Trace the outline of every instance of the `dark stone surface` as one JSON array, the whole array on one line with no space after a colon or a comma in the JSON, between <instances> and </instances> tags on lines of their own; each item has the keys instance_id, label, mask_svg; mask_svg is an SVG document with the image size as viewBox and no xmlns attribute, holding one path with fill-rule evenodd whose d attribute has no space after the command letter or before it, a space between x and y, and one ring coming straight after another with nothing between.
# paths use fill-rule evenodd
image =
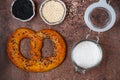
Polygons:
<instances>
[{"instance_id":1,"label":"dark stone surface","mask_svg":"<svg viewBox=\"0 0 120 80\"><path fill-rule=\"evenodd\" d=\"M89 31L89 30L85 24L84 20L83 19L84 12L88 5L92 4L94 2L98 0L84 0L84 2L81 1L83 0L62 0L66 3L67 7L67 15L65 19L61 24L54 26L50 26L44 23L42 19L40 18L39 14L39 10L40 4L45 0L34 0L34 1L36 5L36 14L34 18L30 21L25 23L19 21L12 18L10 11L10 6L13 0L0 0L0 80L120 80L120 34L120 12L120 0L111 0L111 4L114 8L117 14L117 19L116 23L112 29L106 32L100 34L100 43L102 47L104 54L104 56L101 64L97 67L89 71L85 74L79 74L74 71L73 65L71 61L70 54L71 56L71 50L73 45L80 40L85 39L86 35ZM41 73L37 73L25 72L15 67L9 60L7 56L6 48L7 46L7 42L8 38L12 32L14 32L17 28L21 28L19 27L26 27L32 29L36 31L43 29L53 29L59 32L64 38L66 42L67 46L67 53L66 58L62 64L58 67L50 71ZM25 46L22 49L23 53L27 53L26 56L29 54L29 41L25 39L21 45L21 46ZM48 49L52 49L50 48L51 43L50 42L46 42L48 43L49 47L45 47L44 48ZM93 37L96 36L96 33L92 31ZM52 50L48 50L49 54ZM46 49L42 50L44 51ZM102 19L104 18L99 18Z\"/></svg>"}]
</instances>

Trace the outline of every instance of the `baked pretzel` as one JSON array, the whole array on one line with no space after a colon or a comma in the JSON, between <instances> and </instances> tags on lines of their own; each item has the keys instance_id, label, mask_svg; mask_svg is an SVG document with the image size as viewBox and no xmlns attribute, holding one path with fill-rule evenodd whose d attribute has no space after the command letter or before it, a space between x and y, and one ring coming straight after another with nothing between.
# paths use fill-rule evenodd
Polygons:
<instances>
[{"instance_id":1,"label":"baked pretzel","mask_svg":"<svg viewBox=\"0 0 120 80\"><path fill-rule=\"evenodd\" d=\"M66 51L66 45L62 37L62 36L55 31L50 29L41 30L38 32L37 33L29 29L25 28L19 28L21 29L17 29L10 37L8 41L7 52L8 52L8 56L10 60L14 65L23 70L31 72L42 72L50 70L56 67L62 63L65 57ZM41 55L42 43L44 39L47 39L45 38L51 39L54 44L54 51L51 57L42 57ZM30 40L30 59L24 57L20 51L20 44L21 40L25 39L23 38L29 38Z\"/></svg>"}]
</instances>

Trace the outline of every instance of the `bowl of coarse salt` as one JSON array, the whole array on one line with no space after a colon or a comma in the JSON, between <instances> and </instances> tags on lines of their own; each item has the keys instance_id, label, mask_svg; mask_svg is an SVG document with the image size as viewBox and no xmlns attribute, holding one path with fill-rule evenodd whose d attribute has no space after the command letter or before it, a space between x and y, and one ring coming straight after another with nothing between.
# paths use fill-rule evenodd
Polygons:
<instances>
[{"instance_id":1,"label":"bowl of coarse salt","mask_svg":"<svg viewBox=\"0 0 120 80\"><path fill-rule=\"evenodd\" d=\"M88 70L95 67L99 65L102 60L102 56L103 56L101 47L100 46L96 41L90 40L84 40L79 42L73 47L71 55L72 61L74 64L74 65L76 71L84 74L86 71L87 70Z\"/></svg>"},{"instance_id":2,"label":"bowl of coarse salt","mask_svg":"<svg viewBox=\"0 0 120 80\"><path fill-rule=\"evenodd\" d=\"M61 23L64 19L66 15L66 6L63 1L59 0L45 0L41 5L39 11L41 17L43 21L49 25L56 25Z\"/></svg>"}]
</instances>

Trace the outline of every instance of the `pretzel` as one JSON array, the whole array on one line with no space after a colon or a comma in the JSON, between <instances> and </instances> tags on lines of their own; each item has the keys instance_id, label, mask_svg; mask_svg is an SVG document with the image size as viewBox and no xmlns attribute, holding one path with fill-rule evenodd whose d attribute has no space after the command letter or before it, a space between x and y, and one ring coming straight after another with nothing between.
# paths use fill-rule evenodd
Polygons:
<instances>
[{"instance_id":1,"label":"pretzel","mask_svg":"<svg viewBox=\"0 0 120 80\"><path fill-rule=\"evenodd\" d=\"M31 30L26 28L20 28L16 30L10 37L8 41L7 52L8 52L8 56L11 62L17 67L23 70L30 72L42 72L54 69L55 68L62 63L65 57L66 51L66 45L61 35L55 31L50 29L47 29L41 30L37 32ZM42 57L41 54L42 54L41 52L43 40L47 38L50 39L54 44L54 51L52 55L53 56L47 57ZM21 40L25 39L23 38L29 38L30 40L30 59L24 57L21 52L20 49L20 44Z\"/></svg>"}]
</instances>

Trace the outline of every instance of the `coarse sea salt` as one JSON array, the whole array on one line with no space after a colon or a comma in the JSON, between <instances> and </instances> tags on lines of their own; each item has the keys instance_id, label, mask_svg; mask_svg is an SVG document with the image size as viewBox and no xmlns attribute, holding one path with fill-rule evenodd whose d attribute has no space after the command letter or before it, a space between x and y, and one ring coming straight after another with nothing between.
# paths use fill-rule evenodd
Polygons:
<instances>
[{"instance_id":1,"label":"coarse sea salt","mask_svg":"<svg viewBox=\"0 0 120 80\"><path fill-rule=\"evenodd\" d=\"M102 51L100 46L98 46L98 44L92 41L83 41L79 43L73 48L72 55L72 59L74 63L78 66L82 68L87 69L94 67L101 62L102 58Z\"/></svg>"}]
</instances>

